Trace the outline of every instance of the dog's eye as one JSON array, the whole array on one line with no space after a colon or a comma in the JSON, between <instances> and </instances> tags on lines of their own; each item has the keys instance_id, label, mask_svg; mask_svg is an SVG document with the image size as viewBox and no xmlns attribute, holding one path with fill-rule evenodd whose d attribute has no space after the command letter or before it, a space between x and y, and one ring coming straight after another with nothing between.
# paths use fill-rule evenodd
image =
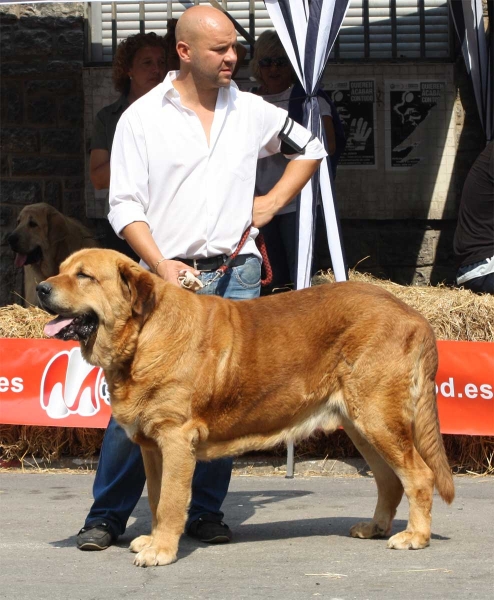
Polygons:
<instances>
[{"instance_id":1,"label":"dog's eye","mask_svg":"<svg viewBox=\"0 0 494 600\"><path fill-rule=\"evenodd\" d=\"M86 279L91 279L93 278L89 275L81 271L77 273L77 278Z\"/></svg>"},{"instance_id":2,"label":"dog's eye","mask_svg":"<svg viewBox=\"0 0 494 600\"><path fill-rule=\"evenodd\" d=\"M37 223L33 221L29 221L28 226L29 224L29 227L33 228L38 226Z\"/></svg>"}]
</instances>

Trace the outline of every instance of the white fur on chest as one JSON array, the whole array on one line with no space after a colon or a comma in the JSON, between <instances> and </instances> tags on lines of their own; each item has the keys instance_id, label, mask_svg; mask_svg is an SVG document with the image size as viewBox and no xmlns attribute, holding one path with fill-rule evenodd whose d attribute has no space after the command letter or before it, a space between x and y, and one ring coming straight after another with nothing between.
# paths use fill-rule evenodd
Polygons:
<instances>
[{"instance_id":1,"label":"white fur on chest","mask_svg":"<svg viewBox=\"0 0 494 600\"><path fill-rule=\"evenodd\" d=\"M129 424L123 424L119 423L124 430L126 434L131 441L134 441L135 436L136 436L139 431L139 423L137 419L135 421Z\"/></svg>"}]
</instances>

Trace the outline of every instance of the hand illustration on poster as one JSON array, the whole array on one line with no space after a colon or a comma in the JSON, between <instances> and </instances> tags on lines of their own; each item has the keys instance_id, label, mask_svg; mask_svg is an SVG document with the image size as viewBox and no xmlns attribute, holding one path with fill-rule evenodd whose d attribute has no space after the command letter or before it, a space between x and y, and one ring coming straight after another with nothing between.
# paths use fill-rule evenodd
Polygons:
<instances>
[{"instance_id":1,"label":"hand illustration on poster","mask_svg":"<svg viewBox=\"0 0 494 600\"><path fill-rule=\"evenodd\" d=\"M356 118L352 119L347 139L347 147L349 150L353 150L364 153L367 141L372 133L372 129L367 121L366 121L361 117L357 120Z\"/></svg>"}]
</instances>

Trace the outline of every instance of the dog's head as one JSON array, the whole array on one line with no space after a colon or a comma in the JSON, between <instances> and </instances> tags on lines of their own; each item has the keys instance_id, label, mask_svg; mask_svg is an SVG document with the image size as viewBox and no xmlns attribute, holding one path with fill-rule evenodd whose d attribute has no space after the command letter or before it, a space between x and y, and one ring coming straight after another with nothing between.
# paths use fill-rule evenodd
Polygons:
<instances>
[{"instance_id":1,"label":"dog's head","mask_svg":"<svg viewBox=\"0 0 494 600\"><path fill-rule=\"evenodd\" d=\"M154 309L155 301L155 284L158 279L126 256L113 250L85 249L73 254L61 264L59 274L37 285L38 298L42 307L49 312L59 316L45 326L45 334L63 340L75 340L81 342L81 350L85 359L92 364L105 368L114 367L132 356L140 329Z\"/></svg>"},{"instance_id":2,"label":"dog's head","mask_svg":"<svg viewBox=\"0 0 494 600\"><path fill-rule=\"evenodd\" d=\"M53 245L66 238L68 232L65 218L58 210L46 203L36 203L23 208L19 214L16 227L6 238L12 250L16 253L14 265L20 267L31 264L39 264L43 259L43 253L47 251L48 246Z\"/></svg>"}]
</instances>

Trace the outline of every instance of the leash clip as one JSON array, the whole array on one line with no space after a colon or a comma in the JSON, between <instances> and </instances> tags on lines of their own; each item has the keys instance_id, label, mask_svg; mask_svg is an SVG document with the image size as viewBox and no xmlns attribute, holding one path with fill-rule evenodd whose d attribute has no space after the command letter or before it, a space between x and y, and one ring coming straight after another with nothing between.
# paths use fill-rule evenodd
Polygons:
<instances>
[{"instance_id":1,"label":"leash clip","mask_svg":"<svg viewBox=\"0 0 494 600\"><path fill-rule=\"evenodd\" d=\"M215 274L212 279L211 279L203 285L205 286L203 287L207 287L211 285L220 279L224 274L226 270L223 265L223 266L216 270Z\"/></svg>"}]
</instances>

